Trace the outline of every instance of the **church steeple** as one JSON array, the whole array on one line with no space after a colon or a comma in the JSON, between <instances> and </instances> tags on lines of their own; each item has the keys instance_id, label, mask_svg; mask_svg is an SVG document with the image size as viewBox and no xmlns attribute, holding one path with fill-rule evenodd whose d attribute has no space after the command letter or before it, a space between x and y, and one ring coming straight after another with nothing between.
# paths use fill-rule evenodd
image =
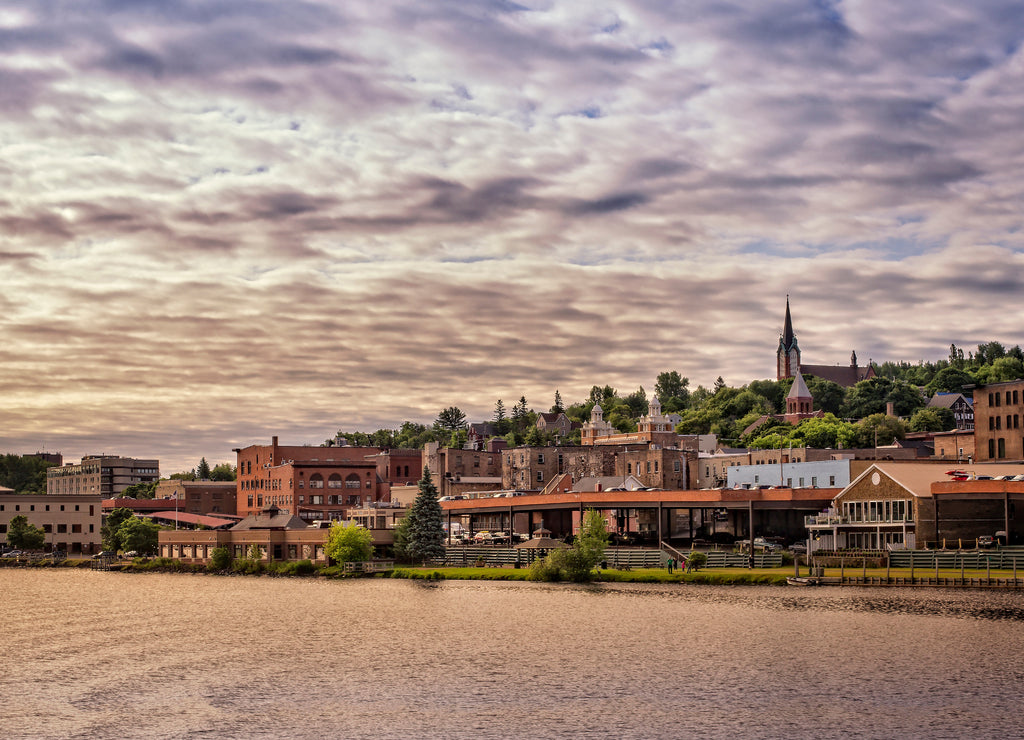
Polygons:
<instances>
[{"instance_id":1,"label":"church steeple","mask_svg":"<svg viewBox=\"0 0 1024 740\"><path fill-rule=\"evenodd\" d=\"M800 352L795 334L793 330L789 299L787 294L784 328L780 338L777 353L777 379L781 380L799 374L800 366Z\"/></svg>"}]
</instances>

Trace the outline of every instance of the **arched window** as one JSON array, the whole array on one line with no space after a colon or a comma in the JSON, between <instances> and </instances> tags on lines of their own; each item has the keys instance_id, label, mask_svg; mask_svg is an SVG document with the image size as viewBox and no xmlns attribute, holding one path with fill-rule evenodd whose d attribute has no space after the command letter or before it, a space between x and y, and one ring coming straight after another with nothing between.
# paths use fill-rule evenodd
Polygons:
<instances>
[{"instance_id":1,"label":"arched window","mask_svg":"<svg viewBox=\"0 0 1024 740\"><path fill-rule=\"evenodd\" d=\"M312 489L321 489L324 487L324 483L322 475L318 473L315 473L310 476L309 483L309 487Z\"/></svg>"},{"instance_id":2,"label":"arched window","mask_svg":"<svg viewBox=\"0 0 1024 740\"><path fill-rule=\"evenodd\" d=\"M342 481L341 477L338 473L334 473L329 477L328 482L328 488L337 489L342 488Z\"/></svg>"},{"instance_id":3,"label":"arched window","mask_svg":"<svg viewBox=\"0 0 1024 740\"><path fill-rule=\"evenodd\" d=\"M345 488L353 488L357 489L360 488L360 479L358 475L353 473L346 477L345 482Z\"/></svg>"}]
</instances>

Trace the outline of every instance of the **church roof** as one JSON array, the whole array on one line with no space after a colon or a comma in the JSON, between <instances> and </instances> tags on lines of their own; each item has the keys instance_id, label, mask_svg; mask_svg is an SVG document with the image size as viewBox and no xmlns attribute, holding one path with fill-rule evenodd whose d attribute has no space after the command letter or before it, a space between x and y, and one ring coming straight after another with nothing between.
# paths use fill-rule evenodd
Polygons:
<instances>
[{"instance_id":1,"label":"church roof","mask_svg":"<svg viewBox=\"0 0 1024 740\"><path fill-rule=\"evenodd\" d=\"M860 381L875 376L872 365L866 367L831 365L813 365L801 363L800 372L834 382L845 387L851 387Z\"/></svg>"},{"instance_id":2,"label":"church roof","mask_svg":"<svg viewBox=\"0 0 1024 740\"><path fill-rule=\"evenodd\" d=\"M802 376L802 373L799 372L795 375L793 384L786 399L808 398L812 398L812 395L807 386Z\"/></svg>"}]
</instances>

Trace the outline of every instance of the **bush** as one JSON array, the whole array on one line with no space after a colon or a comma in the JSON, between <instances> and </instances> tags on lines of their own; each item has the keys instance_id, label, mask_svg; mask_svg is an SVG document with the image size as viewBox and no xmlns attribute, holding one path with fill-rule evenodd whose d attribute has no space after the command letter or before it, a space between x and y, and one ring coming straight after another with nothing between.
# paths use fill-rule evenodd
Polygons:
<instances>
[{"instance_id":1,"label":"bush","mask_svg":"<svg viewBox=\"0 0 1024 740\"><path fill-rule=\"evenodd\" d=\"M707 555L702 552L692 551L687 558L687 567L691 570L695 571L707 565Z\"/></svg>"},{"instance_id":2,"label":"bush","mask_svg":"<svg viewBox=\"0 0 1024 740\"><path fill-rule=\"evenodd\" d=\"M233 560L233 556L229 547L217 547L211 553L210 561L207 568L212 571L222 571L227 570L231 567Z\"/></svg>"},{"instance_id":3,"label":"bush","mask_svg":"<svg viewBox=\"0 0 1024 740\"><path fill-rule=\"evenodd\" d=\"M550 556L545 558L535 560L531 565L526 579L532 581L555 582L563 580L563 575L561 570L556 564L551 562Z\"/></svg>"}]
</instances>

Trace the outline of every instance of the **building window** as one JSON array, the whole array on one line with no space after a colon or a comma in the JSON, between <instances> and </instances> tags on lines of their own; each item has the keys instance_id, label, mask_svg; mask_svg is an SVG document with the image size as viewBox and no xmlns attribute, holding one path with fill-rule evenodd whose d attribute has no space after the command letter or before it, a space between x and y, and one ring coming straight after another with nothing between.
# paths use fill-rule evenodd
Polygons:
<instances>
[{"instance_id":1,"label":"building window","mask_svg":"<svg viewBox=\"0 0 1024 740\"><path fill-rule=\"evenodd\" d=\"M537 481L538 483L543 482L543 471L537 471Z\"/></svg>"},{"instance_id":2,"label":"building window","mask_svg":"<svg viewBox=\"0 0 1024 740\"><path fill-rule=\"evenodd\" d=\"M627 475L631 475L632 473L632 464L628 462L627 463Z\"/></svg>"},{"instance_id":3,"label":"building window","mask_svg":"<svg viewBox=\"0 0 1024 740\"><path fill-rule=\"evenodd\" d=\"M830 487L835 487L835 477L834 475L830 475L829 479L829 483Z\"/></svg>"},{"instance_id":4,"label":"building window","mask_svg":"<svg viewBox=\"0 0 1024 740\"><path fill-rule=\"evenodd\" d=\"M537 458L537 464L544 464L545 460L544 459L544 454L542 453L538 453Z\"/></svg>"},{"instance_id":5,"label":"building window","mask_svg":"<svg viewBox=\"0 0 1024 740\"><path fill-rule=\"evenodd\" d=\"M1001 460L1006 457L1005 438L998 438L998 456Z\"/></svg>"}]
</instances>

